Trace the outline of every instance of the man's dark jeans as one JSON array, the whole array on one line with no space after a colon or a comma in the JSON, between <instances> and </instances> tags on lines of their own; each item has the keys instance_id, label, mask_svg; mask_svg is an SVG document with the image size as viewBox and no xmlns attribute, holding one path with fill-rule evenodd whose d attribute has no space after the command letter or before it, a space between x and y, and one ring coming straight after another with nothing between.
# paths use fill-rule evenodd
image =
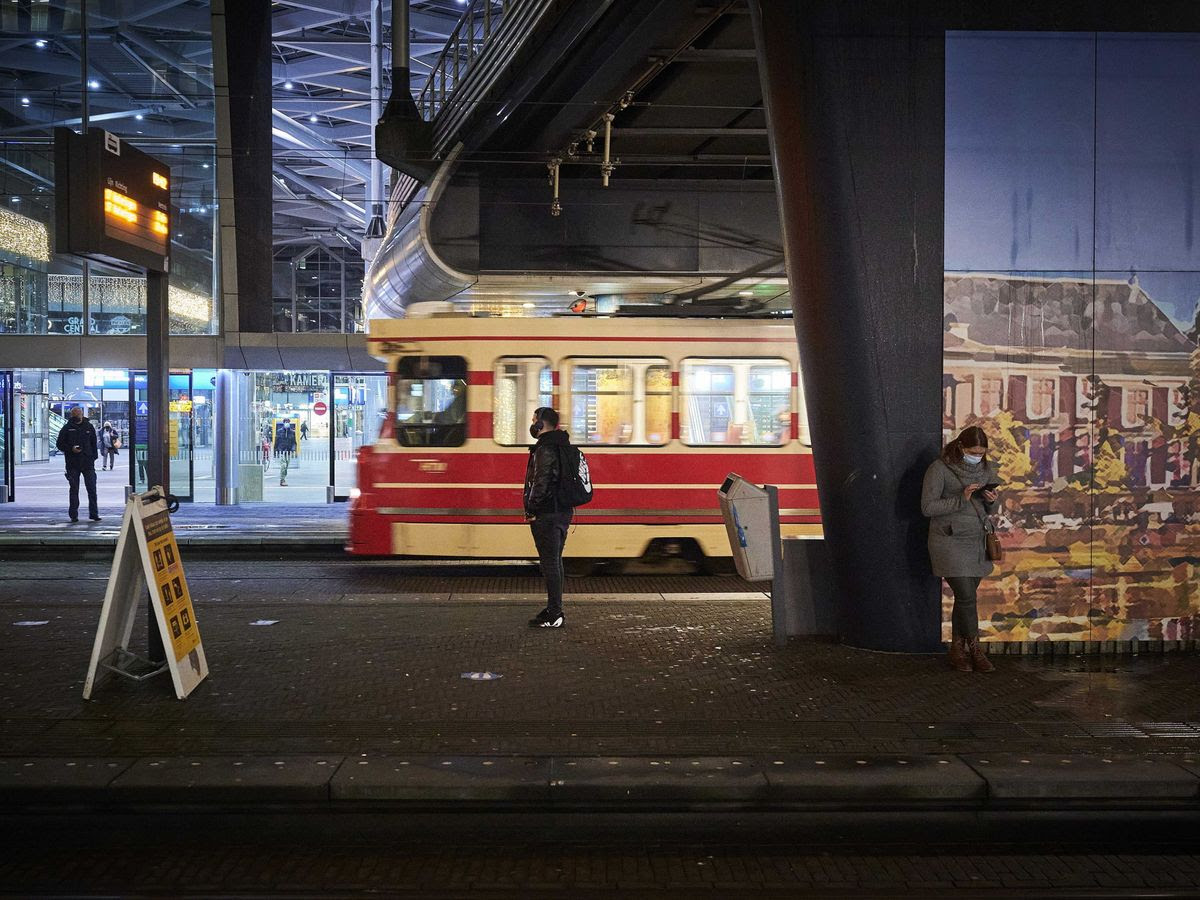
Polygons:
<instances>
[{"instance_id":1,"label":"man's dark jeans","mask_svg":"<svg viewBox=\"0 0 1200 900\"><path fill-rule=\"evenodd\" d=\"M530 525L536 548L538 552L541 569L546 582L548 599L547 610L551 617L562 615L562 597L564 581L564 572L562 555L567 535L573 516L573 509L559 512L539 513Z\"/></svg>"},{"instance_id":2,"label":"man's dark jeans","mask_svg":"<svg viewBox=\"0 0 1200 900\"><path fill-rule=\"evenodd\" d=\"M79 481L82 474L88 498L89 515L92 519L99 517L97 493L97 483L94 465L90 465L85 468L71 467L66 468L66 476L70 484L69 497L69 516L72 520L77 518L79 506Z\"/></svg>"}]
</instances>

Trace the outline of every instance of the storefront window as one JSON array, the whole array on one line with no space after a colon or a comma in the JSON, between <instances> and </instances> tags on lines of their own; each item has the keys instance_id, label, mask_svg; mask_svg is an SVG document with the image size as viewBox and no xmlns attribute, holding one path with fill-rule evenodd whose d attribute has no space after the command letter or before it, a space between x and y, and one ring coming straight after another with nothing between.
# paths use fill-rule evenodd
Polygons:
<instances>
[{"instance_id":1,"label":"storefront window","mask_svg":"<svg viewBox=\"0 0 1200 900\"><path fill-rule=\"evenodd\" d=\"M339 374L333 376L332 410L334 433L333 439L335 499L348 499L350 490L357 486L357 452L360 447L376 443L387 413L387 377L383 375Z\"/></svg>"}]
</instances>

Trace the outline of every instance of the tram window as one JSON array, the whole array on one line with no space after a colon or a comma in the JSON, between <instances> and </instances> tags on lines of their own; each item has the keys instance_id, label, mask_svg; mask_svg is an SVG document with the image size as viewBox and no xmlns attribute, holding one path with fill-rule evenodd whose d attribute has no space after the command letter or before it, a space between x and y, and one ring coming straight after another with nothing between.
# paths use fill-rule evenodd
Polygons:
<instances>
[{"instance_id":1,"label":"tram window","mask_svg":"<svg viewBox=\"0 0 1200 900\"><path fill-rule=\"evenodd\" d=\"M573 360L570 365L570 429L574 443L597 445L664 445L670 441L670 368L664 359L631 359Z\"/></svg>"},{"instance_id":2,"label":"tram window","mask_svg":"<svg viewBox=\"0 0 1200 900\"><path fill-rule=\"evenodd\" d=\"M695 445L779 446L791 440L791 365L785 360L723 359L693 359L683 361L681 368L681 438L685 444Z\"/></svg>"},{"instance_id":3,"label":"tram window","mask_svg":"<svg viewBox=\"0 0 1200 900\"><path fill-rule=\"evenodd\" d=\"M494 371L493 406L493 436L497 443L506 446L528 445L534 443L528 430L533 413L537 408L552 405L552 372L548 360L542 357L506 357L497 360Z\"/></svg>"},{"instance_id":4,"label":"tram window","mask_svg":"<svg viewBox=\"0 0 1200 900\"><path fill-rule=\"evenodd\" d=\"M395 410L395 434L400 445L416 447L449 447L462 445L466 439L467 403L467 366L465 358L453 356L410 356L399 359L396 373Z\"/></svg>"}]
</instances>

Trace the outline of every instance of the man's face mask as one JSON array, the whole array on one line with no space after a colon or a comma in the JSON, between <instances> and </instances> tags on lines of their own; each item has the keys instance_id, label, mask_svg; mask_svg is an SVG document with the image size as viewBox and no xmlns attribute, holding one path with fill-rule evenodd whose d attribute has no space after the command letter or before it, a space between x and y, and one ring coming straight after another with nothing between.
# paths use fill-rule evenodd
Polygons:
<instances>
[{"instance_id":1,"label":"man's face mask","mask_svg":"<svg viewBox=\"0 0 1200 900\"><path fill-rule=\"evenodd\" d=\"M531 424L529 430L531 437L535 439L538 437L542 427L542 423L539 419L538 421Z\"/></svg>"}]
</instances>

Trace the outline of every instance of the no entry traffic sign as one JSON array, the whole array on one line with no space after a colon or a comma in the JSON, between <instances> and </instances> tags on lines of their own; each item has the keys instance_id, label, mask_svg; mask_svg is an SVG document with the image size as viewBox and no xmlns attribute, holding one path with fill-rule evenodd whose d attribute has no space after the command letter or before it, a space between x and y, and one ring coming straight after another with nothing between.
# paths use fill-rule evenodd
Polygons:
<instances>
[{"instance_id":1,"label":"no entry traffic sign","mask_svg":"<svg viewBox=\"0 0 1200 900\"><path fill-rule=\"evenodd\" d=\"M318 416L324 416L328 410L327 404L322 401L317 401L312 408L314 414Z\"/></svg>"}]
</instances>

